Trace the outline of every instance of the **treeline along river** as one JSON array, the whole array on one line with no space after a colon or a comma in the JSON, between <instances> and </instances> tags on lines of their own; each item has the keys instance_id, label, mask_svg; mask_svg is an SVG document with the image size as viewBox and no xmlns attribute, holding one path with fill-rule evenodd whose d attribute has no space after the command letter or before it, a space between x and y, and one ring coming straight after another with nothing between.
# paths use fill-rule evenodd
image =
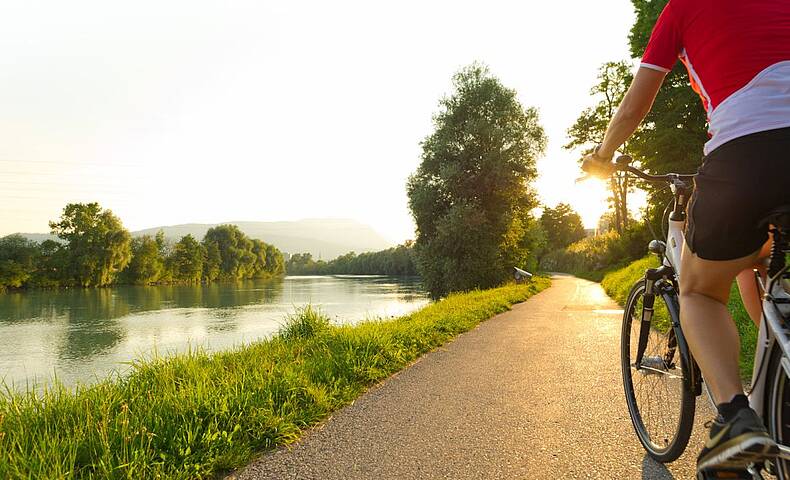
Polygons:
<instances>
[{"instance_id":1,"label":"treeline along river","mask_svg":"<svg viewBox=\"0 0 790 480\"><path fill-rule=\"evenodd\" d=\"M95 382L113 372L124 373L132 360L149 357L155 353L168 354L199 347L214 351L267 337L276 332L288 314L307 304L315 305L338 323L354 323L365 319L403 315L428 303L417 277L354 276L297 276L195 285L145 286L122 286L92 289L39 290L0 294L0 379L17 390L50 384L54 375L66 385Z\"/></svg>"}]
</instances>

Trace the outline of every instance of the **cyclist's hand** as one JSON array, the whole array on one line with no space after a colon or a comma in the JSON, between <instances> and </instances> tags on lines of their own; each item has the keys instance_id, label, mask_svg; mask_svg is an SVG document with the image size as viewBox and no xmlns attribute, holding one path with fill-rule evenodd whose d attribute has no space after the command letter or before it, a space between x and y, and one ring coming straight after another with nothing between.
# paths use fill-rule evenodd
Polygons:
<instances>
[{"instance_id":1,"label":"cyclist's hand","mask_svg":"<svg viewBox=\"0 0 790 480\"><path fill-rule=\"evenodd\" d=\"M584 172L592 176L603 178L609 178L616 170L616 164L610 161L608 161L600 157L595 153L593 153L583 156L581 168Z\"/></svg>"}]
</instances>

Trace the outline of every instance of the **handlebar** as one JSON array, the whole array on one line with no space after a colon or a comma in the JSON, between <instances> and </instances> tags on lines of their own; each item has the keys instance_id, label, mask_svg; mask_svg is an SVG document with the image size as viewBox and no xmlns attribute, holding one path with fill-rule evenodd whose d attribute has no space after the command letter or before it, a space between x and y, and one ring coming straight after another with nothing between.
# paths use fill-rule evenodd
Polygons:
<instances>
[{"instance_id":1,"label":"handlebar","mask_svg":"<svg viewBox=\"0 0 790 480\"><path fill-rule=\"evenodd\" d=\"M666 182L673 183L676 181L687 182L693 180L695 176L694 174L683 174L671 173L660 175L654 175L646 173L630 165L633 159L628 155L620 155L614 163L608 162L597 162L593 160L585 160L581 167L584 172L594 176L602 176L607 177L618 171L630 173L647 181L654 182Z\"/></svg>"}]
</instances>

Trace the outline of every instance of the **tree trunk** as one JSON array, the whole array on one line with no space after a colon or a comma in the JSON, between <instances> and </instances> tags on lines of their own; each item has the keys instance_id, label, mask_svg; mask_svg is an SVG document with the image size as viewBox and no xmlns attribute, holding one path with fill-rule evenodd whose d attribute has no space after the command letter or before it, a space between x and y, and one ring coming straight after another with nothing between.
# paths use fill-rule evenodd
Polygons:
<instances>
[{"instance_id":1,"label":"tree trunk","mask_svg":"<svg viewBox=\"0 0 790 480\"><path fill-rule=\"evenodd\" d=\"M615 227L616 231L621 235L623 231L622 224L620 202L619 195L620 197L620 189L618 183L618 179L616 175L613 175L610 180L610 186L612 194L613 209L615 216Z\"/></svg>"},{"instance_id":2,"label":"tree trunk","mask_svg":"<svg viewBox=\"0 0 790 480\"><path fill-rule=\"evenodd\" d=\"M625 230L628 226L629 222L628 217L627 198L628 188L628 178L625 174L621 178L621 184L622 188L620 197L622 209L623 229Z\"/></svg>"}]
</instances>

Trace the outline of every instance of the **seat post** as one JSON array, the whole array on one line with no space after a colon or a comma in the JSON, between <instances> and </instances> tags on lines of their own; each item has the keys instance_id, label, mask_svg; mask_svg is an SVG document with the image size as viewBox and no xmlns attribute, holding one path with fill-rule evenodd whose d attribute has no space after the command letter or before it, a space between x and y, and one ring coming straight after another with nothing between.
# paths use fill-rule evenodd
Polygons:
<instances>
[{"instance_id":1,"label":"seat post","mask_svg":"<svg viewBox=\"0 0 790 480\"><path fill-rule=\"evenodd\" d=\"M785 254L789 248L787 235L780 227L775 227L770 230L773 238L768 271L768 277L771 278L775 276L785 268L786 262Z\"/></svg>"}]
</instances>

